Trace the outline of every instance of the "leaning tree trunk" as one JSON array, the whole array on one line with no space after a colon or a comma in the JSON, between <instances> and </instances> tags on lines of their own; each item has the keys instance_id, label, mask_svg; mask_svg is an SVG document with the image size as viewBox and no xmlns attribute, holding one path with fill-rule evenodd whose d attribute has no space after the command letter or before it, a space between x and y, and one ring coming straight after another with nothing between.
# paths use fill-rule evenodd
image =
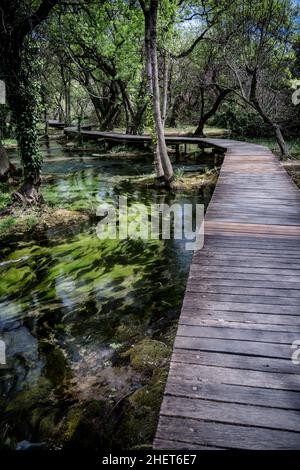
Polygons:
<instances>
[{"instance_id":1,"label":"leaning tree trunk","mask_svg":"<svg viewBox=\"0 0 300 470\"><path fill-rule=\"evenodd\" d=\"M207 121L208 120L204 117L206 116L201 116L198 122L197 128L196 129L194 133L194 136L201 137L205 137L204 132L204 127Z\"/></svg>"},{"instance_id":2,"label":"leaning tree trunk","mask_svg":"<svg viewBox=\"0 0 300 470\"><path fill-rule=\"evenodd\" d=\"M290 155L289 149L284 139L280 126L269 117L261 106L259 101L256 95L258 70L259 69L255 68L252 73L249 104L256 110L267 124L274 130L277 142L279 146L282 157L289 157Z\"/></svg>"},{"instance_id":3,"label":"leaning tree trunk","mask_svg":"<svg viewBox=\"0 0 300 470\"><path fill-rule=\"evenodd\" d=\"M219 107L223 101L230 92L232 90L226 89L222 90L221 90L215 101L212 106L207 112L203 113L203 111L202 110L200 118L198 124L198 125L194 133L195 137L196 136L204 137L204 127L210 118L215 115L215 114L219 108ZM204 104L204 97L202 94L202 108Z\"/></svg>"},{"instance_id":4,"label":"leaning tree trunk","mask_svg":"<svg viewBox=\"0 0 300 470\"><path fill-rule=\"evenodd\" d=\"M270 118L269 117L263 110L258 101L257 99L251 101L252 106L253 106L267 124L273 129L281 154L282 157L289 157L290 155L289 149L287 144L286 143L281 130L280 126Z\"/></svg>"},{"instance_id":5,"label":"leaning tree trunk","mask_svg":"<svg viewBox=\"0 0 300 470\"><path fill-rule=\"evenodd\" d=\"M149 94L152 107L153 118L155 127L155 131L152 137L154 147L156 144L156 156L155 154L157 177L162 178L168 186L173 178L173 170L171 162L169 158L165 141L164 130L161 114L160 101L160 95L158 71L157 48L157 41L156 37L157 33L157 20L158 0L151 0L149 9L145 9L144 1L142 5L145 17L145 43L147 59L147 73L149 85Z\"/></svg>"},{"instance_id":6,"label":"leaning tree trunk","mask_svg":"<svg viewBox=\"0 0 300 470\"><path fill-rule=\"evenodd\" d=\"M281 130L280 126L276 124L273 124L273 128L275 132L276 139L280 149L282 157L288 157L290 156L290 152L287 144L286 143Z\"/></svg>"},{"instance_id":7,"label":"leaning tree trunk","mask_svg":"<svg viewBox=\"0 0 300 470\"><path fill-rule=\"evenodd\" d=\"M286 143L281 130L280 126L276 123L271 120L262 109L260 105L258 105L256 101L255 103L255 108L261 116L266 123L273 129L280 151L282 157L288 157L290 156L290 152L287 144Z\"/></svg>"}]
</instances>

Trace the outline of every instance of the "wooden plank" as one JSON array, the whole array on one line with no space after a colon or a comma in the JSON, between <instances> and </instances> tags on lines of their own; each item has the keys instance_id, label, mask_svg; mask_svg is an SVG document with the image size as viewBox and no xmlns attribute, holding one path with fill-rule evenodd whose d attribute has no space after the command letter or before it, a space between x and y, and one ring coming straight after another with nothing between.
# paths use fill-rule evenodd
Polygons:
<instances>
[{"instance_id":1,"label":"wooden plank","mask_svg":"<svg viewBox=\"0 0 300 470\"><path fill-rule=\"evenodd\" d=\"M155 448L159 450L169 449L178 450L182 450L186 449L186 443L178 441L172 441L165 439L160 439L160 440L156 442L156 444ZM189 450L220 450L222 449L216 447L210 446L205 446L197 444L194 444L190 443L189 446Z\"/></svg>"},{"instance_id":2,"label":"wooden plank","mask_svg":"<svg viewBox=\"0 0 300 470\"><path fill-rule=\"evenodd\" d=\"M238 266L226 265L227 264L222 265L198 263L198 267L196 262L193 261L193 267L197 267L199 269L201 268L202 272L236 273L247 274L256 274L257 276L266 275L270 276L274 275L281 276L289 276L291 280L299 281L300 274L299 270L291 269L286 269L280 268L275 265L271 268L259 267L255 266L247 267L248 266L241 267L240 263L236 265Z\"/></svg>"},{"instance_id":3,"label":"wooden plank","mask_svg":"<svg viewBox=\"0 0 300 470\"><path fill-rule=\"evenodd\" d=\"M245 324L253 324L253 322L257 323L259 326L264 325L273 325L284 326L286 325L300 327L300 319L299 315L287 315L289 314L279 315L271 313L265 314L262 312L244 312L237 310L236 311L232 310L227 311L225 310L199 308L187 307L186 305L181 314L180 319L184 324L186 320L190 324L202 324L204 321L206 325L213 324L225 325L226 322L231 323L242 322Z\"/></svg>"},{"instance_id":4,"label":"wooden plank","mask_svg":"<svg viewBox=\"0 0 300 470\"><path fill-rule=\"evenodd\" d=\"M272 305L272 303L263 302L257 303L253 300L246 302L239 302L238 295L237 297L225 300L223 296L210 296L202 299L199 294L191 293L190 291L189 295L184 298L183 306L184 310L194 309L198 307L202 309L232 312L243 312L254 313L286 315L299 315L299 306L295 305L286 305L283 303L277 306L277 298Z\"/></svg>"},{"instance_id":5,"label":"wooden plank","mask_svg":"<svg viewBox=\"0 0 300 470\"><path fill-rule=\"evenodd\" d=\"M280 276L271 278L273 280L257 279L257 276L254 276L249 279L246 274L242 277L237 276L233 277L219 274L219 276L209 273L204 273L200 271L196 272L194 270L190 272L189 280L187 286L199 285L201 283L205 283L205 286L209 289L215 286L219 287L223 286L232 287L238 287L257 288L261 289L263 288L282 289L284 293L293 290L298 293L300 286L300 279L294 282L292 281L289 282Z\"/></svg>"},{"instance_id":6,"label":"wooden plank","mask_svg":"<svg viewBox=\"0 0 300 470\"><path fill-rule=\"evenodd\" d=\"M232 237L225 234L221 236L219 234L218 236L206 234L205 239L205 248L207 247L211 249L218 248L222 249L222 247L231 249L235 248L239 249L246 248L244 249L259 250L261 249L266 250L285 252L295 253L299 253L299 240L296 240L296 243L292 240L287 241L287 239L285 244L282 239L275 239L270 238L268 242L264 237L249 238L242 235L238 239L236 236Z\"/></svg>"},{"instance_id":7,"label":"wooden plank","mask_svg":"<svg viewBox=\"0 0 300 470\"><path fill-rule=\"evenodd\" d=\"M283 297L286 305L286 299L300 299L300 290L296 289L281 289L278 285L272 288L253 286L246 286L231 285L229 290L227 285L211 285L207 282L203 283L190 279L187 285L186 291L189 292L216 294L227 294L230 290L230 296L236 295L241 296L246 300L251 296L256 296L259 300L261 296L272 297ZM295 305L299 304L297 300L295 300ZM277 299L274 300L277 302Z\"/></svg>"},{"instance_id":8,"label":"wooden plank","mask_svg":"<svg viewBox=\"0 0 300 470\"><path fill-rule=\"evenodd\" d=\"M300 337L299 332L268 331L260 329L242 328L235 328L231 326L228 327L222 326L217 327L188 325L180 324L177 331L177 335L180 336L200 338L225 339L229 339L245 341L262 342L267 343L286 344L290 345Z\"/></svg>"},{"instance_id":9,"label":"wooden plank","mask_svg":"<svg viewBox=\"0 0 300 470\"><path fill-rule=\"evenodd\" d=\"M222 367L266 372L286 373L299 375L299 369L290 359L276 358L269 358L246 355L241 355L229 353L223 353L219 352L196 350L198 351L179 349L174 348L172 357L172 361L178 363L200 365L213 366L217 367L221 365Z\"/></svg>"},{"instance_id":10,"label":"wooden plank","mask_svg":"<svg viewBox=\"0 0 300 470\"><path fill-rule=\"evenodd\" d=\"M173 383L189 383L194 386L204 383L221 383L244 386L294 391L299 393L300 387L300 374L289 374L255 371L245 369L227 368L192 364L188 367L184 364L171 362L170 369L171 374L169 375L168 382Z\"/></svg>"},{"instance_id":11,"label":"wooden plank","mask_svg":"<svg viewBox=\"0 0 300 470\"><path fill-rule=\"evenodd\" d=\"M232 329L255 330L259 330L267 332L271 332L273 331L287 333L300 334L300 319L298 315L294 317L296 320L292 326L288 324L277 324L281 319L280 317L278 321L278 316L274 316L270 314L268 316L263 316L265 323L256 321L257 315L252 322L252 315L242 318L238 317L234 319L231 317L224 319L222 316L221 312L202 311L199 315L199 311L193 315L193 312L184 312L181 316L178 323L179 325L202 327L204 328L209 327L216 327L221 328L226 327Z\"/></svg>"},{"instance_id":12,"label":"wooden plank","mask_svg":"<svg viewBox=\"0 0 300 470\"><path fill-rule=\"evenodd\" d=\"M159 439L168 436L169 441L179 441L185 443L185 449L189 449L189 445L201 444L201 445L222 447L227 449L268 450L272 449L283 450L296 450L300 448L300 433L277 430L267 430L264 428L234 425L202 421L191 419L172 417L164 417L164 419L160 419L154 443L154 449L158 444Z\"/></svg>"},{"instance_id":13,"label":"wooden plank","mask_svg":"<svg viewBox=\"0 0 300 470\"><path fill-rule=\"evenodd\" d=\"M270 407L276 411L277 408L281 409L300 410L300 393L283 390L279 390L254 387L249 387L217 383L213 383L194 385L183 383L168 383L165 391L166 395L180 397L204 399L212 400L216 402L223 401L230 403L236 403L250 405L255 405L265 407ZM265 411L261 409L261 414ZM299 422L299 414L297 418Z\"/></svg>"},{"instance_id":14,"label":"wooden plank","mask_svg":"<svg viewBox=\"0 0 300 470\"><path fill-rule=\"evenodd\" d=\"M264 406L264 407L247 404L233 403L222 401L217 402L209 400L207 396L205 399L170 396L166 395L161 408L161 415L168 416L190 418L200 420L244 425L249 426L265 427L271 429L278 429L286 431L293 431L300 432L300 425L299 414L298 410L275 409ZM272 394L268 399L270 400L265 402L271 404Z\"/></svg>"},{"instance_id":15,"label":"wooden plank","mask_svg":"<svg viewBox=\"0 0 300 470\"><path fill-rule=\"evenodd\" d=\"M203 252L208 252L208 257L211 252L216 255L220 254L224 256L229 254L231 255L236 254L239 256L254 256L273 258L277 259L282 258L283 260L288 259L296 260L300 259L300 251L294 251L294 252L286 250L280 252L276 249L268 248L270 249L262 248L255 248L227 247L221 246L223 247L217 246L213 247L209 246L208 248L203 250Z\"/></svg>"},{"instance_id":16,"label":"wooden plank","mask_svg":"<svg viewBox=\"0 0 300 470\"><path fill-rule=\"evenodd\" d=\"M278 344L272 343L254 342L253 340L247 341L212 338L203 338L189 337L177 335L174 344L175 348L191 350L195 350L196 351L201 350L221 352L235 354L240 354L264 357L269 357L291 359L291 344Z\"/></svg>"},{"instance_id":17,"label":"wooden plank","mask_svg":"<svg viewBox=\"0 0 300 470\"><path fill-rule=\"evenodd\" d=\"M284 286L284 288L297 289L300 283L300 276L296 275L281 275L281 271L274 274L270 274L254 272L233 272L229 270L203 269L199 265L193 264L190 271L189 281L192 281L193 279L204 280L207 282L214 282L217 284L222 280L231 282L235 285L238 285L240 281L257 283L260 286L264 286L264 283L274 285L274 283Z\"/></svg>"},{"instance_id":18,"label":"wooden plank","mask_svg":"<svg viewBox=\"0 0 300 470\"><path fill-rule=\"evenodd\" d=\"M202 254L198 255L196 254L193 259L193 263L201 264L201 266L208 266L212 264L216 267L223 266L233 267L258 268L283 269L283 270L296 271L296 274L300 275L300 267L299 263L293 262L289 262L281 258L277 259L273 259L257 257L246 258L242 256L219 257L213 256L206 256Z\"/></svg>"},{"instance_id":19,"label":"wooden plank","mask_svg":"<svg viewBox=\"0 0 300 470\"><path fill-rule=\"evenodd\" d=\"M201 293L201 298L204 301L208 301L224 303L236 303L253 305L257 304L261 305L266 304L270 306L275 305L280 308L281 305L288 307L294 308L294 312L299 314L300 306L300 298L278 296L275 297L271 295L255 295L255 292L251 295L246 295L218 293L210 293L206 291L199 289L197 293L191 292L190 291L191 295Z\"/></svg>"}]
</instances>

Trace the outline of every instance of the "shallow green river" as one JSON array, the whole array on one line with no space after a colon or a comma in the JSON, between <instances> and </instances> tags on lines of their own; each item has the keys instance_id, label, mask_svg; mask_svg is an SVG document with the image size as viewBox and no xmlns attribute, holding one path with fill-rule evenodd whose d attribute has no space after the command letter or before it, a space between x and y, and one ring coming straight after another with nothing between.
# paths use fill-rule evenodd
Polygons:
<instances>
[{"instance_id":1,"label":"shallow green river","mask_svg":"<svg viewBox=\"0 0 300 470\"><path fill-rule=\"evenodd\" d=\"M97 218L93 222L64 229L52 229L35 238L10 239L0 250L0 339L6 343L7 364L0 369L0 395L1 417L0 440L2 447L24 449L38 446L56 449L74 447L97 449L112 447L133 448L151 444L153 437L177 320L180 311L192 253L185 250L184 240L98 240L95 229ZM44 186L44 196L47 201L61 207L96 211L97 204L102 201L116 202L118 195L126 195L129 202L208 203L211 194L184 194L168 195L158 190L136 190L133 184L122 184L123 179L153 172L151 163L132 160L103 159L64 154L57 145L45 154L44 172L56 175L55 181Z\"/></svg>"}]
</instances>

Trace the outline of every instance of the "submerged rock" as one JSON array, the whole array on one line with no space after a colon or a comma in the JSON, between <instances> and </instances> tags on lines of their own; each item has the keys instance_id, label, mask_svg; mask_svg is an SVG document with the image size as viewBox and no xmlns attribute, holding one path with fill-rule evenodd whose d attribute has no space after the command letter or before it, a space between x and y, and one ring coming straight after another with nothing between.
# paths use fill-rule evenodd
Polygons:
<instances>
[{"instance_id":1,"label":"submerged rock","mask_svg":"<svg viewBox=\"0 0 300 470\"><path fill-rule=\"evenodd\" d=\"M122 413L119 420L115 425L113 436L113 447L120 448L124 448L124 440L126 443L126 447L131 449L152 448L152 444L156 431L160 408L166 381L168 370L167 365L164 368L155 370L151 378L146 385L135 391L126 401L123 407Z\"/></svg>"},{"instance_id":2,"label":"submerged rock","mask_svg":"<svg viewBox=\"0 0 300 470\"><path fill-rule=\"evenodd\" d=\"M25 450L42 450L45 448L45 444L43 443L33 443L26 440L23 440L16 444L16 450L20 450L24 451Z\"/></svg>"},{"instance_id":3,"label":"submerged rock","mask_svg":"<svg viewBox=\"0 0 300 470\"><path fill-rule=\"evenodd\" d=\"M81 403L75 405L69 409L68 414L65 420L62 433L63 447L66 448L74 448L78 446L82 449L86 448L87 449L99 450L105 443L107 432L107 426L109 426L109 421L107 417L109 411L107 405L104 401L93 400Z\"/></svg>"},{"instance_id":4,"label":"submerged rock","mask_svg":"<svg viewBox=\"0 0 300 470\"><path fill-rule=\"evenodd\" d=\"M141 372L149 372L154 370L157 368L166 366L170 357L171 351L169 347L165 343L155 340L149 338L145 338L133 346L127 351L120 354L124 358L129 357L132 367Z\"/></svg>"}]
</instances>

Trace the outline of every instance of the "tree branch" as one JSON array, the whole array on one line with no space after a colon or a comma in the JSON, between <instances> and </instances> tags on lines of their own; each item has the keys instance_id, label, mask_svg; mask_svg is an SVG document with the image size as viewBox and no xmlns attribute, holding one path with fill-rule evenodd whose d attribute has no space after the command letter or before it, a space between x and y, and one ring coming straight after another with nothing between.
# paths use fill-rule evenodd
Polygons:
<instances>
[{"instance_id":1,"label":"tree branch","mask_svg":"<svg viewBox=\"0 0 300 470\"><path fill-rule=\"evenodd\" d=\"M51 11L59 2L59 0L43 0L37 10L24 20L22 24L18 27L18 31L16 31L16 35L22 40L28 33L32 31L48 17Z\"/></svg>"}]
</instances>

